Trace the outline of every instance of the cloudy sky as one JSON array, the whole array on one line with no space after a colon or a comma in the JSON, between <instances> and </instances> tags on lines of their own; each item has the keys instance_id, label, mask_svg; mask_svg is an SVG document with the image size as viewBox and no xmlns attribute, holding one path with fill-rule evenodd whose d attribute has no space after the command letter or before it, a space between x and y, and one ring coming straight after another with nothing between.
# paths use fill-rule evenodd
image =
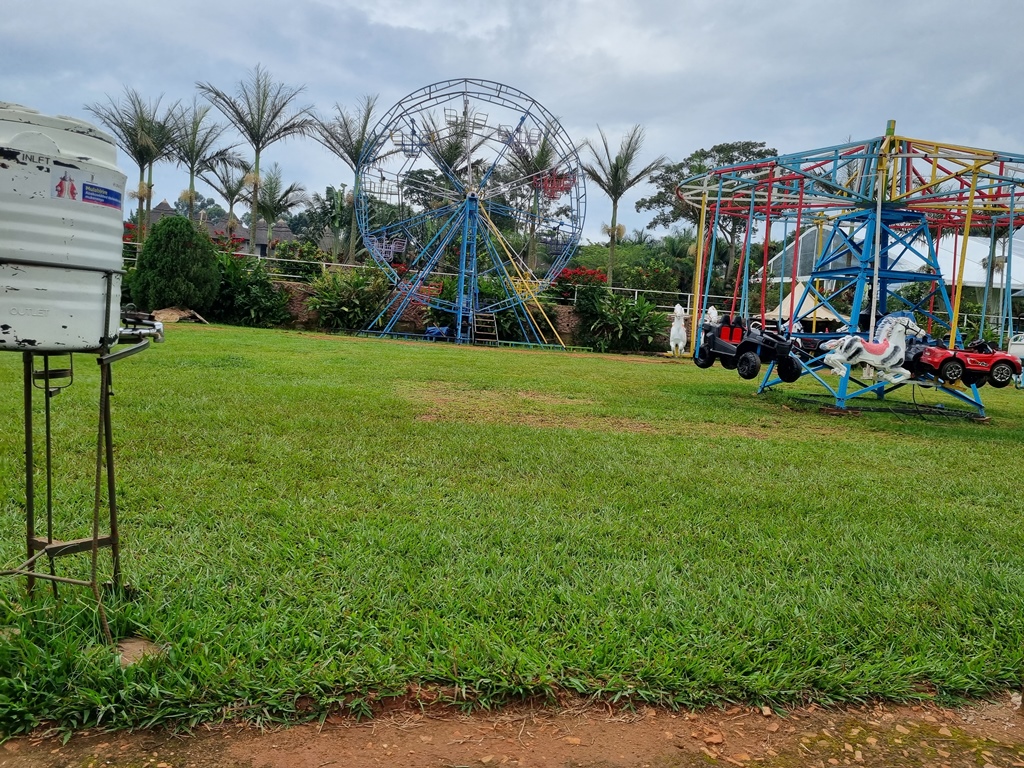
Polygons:
<instances>
[{"instance_id":1,"label":"cloudy sky","mask_svg":"<svg viewBox=\"0 0 1024 768\"><path fill-rule=\"evenodd\" d=\"M6 3L0 22L0 100L92 120L82 106L121 94L127 85L150 97L191 101L196 81L209 81L229 91L259 62L283 83L306 86L302 101L327 114L335 103L352 106L362 94L377 94L384 110L414 90L444 79L472 77L496 80L524 91L555 113L574 142L596 137L598 124L615 140L635 122L647 128L646 156L680 160L696 149L734 140L762 140L785 154L879 135L892 118L900 135L1024 153L1024 59L1015 45L1024 30L1024 1L996 0L967 4L959 0L520 0L346 0L126 2L122 0L24 0ZM349 171L313 140L294 140L272 146L264 157L282 164L286 181L300 181L311 191L351 180ZM584 238L596 240L610 216L610 205L591 188ZM155 198L173 201L187 184L184 174L167 167L157 174ZM646 225L650 216L634 212L632 201L650 191L641 187L621 206L620 219L630 230ZM129 160L121 164L131 179L136 172Z\"/></svg>"}]
</instances>

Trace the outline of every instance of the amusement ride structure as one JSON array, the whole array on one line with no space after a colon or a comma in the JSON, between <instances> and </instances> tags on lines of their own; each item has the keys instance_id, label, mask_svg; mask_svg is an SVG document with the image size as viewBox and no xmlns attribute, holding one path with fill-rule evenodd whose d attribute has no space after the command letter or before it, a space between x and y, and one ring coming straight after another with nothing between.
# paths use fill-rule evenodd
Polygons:
<instances>
[{"instance_id":1,"label":"amusement ride structure","mask_svg":"<svg viewBox=\"0 0 1024 768\"><path fill-rule=\"evenodd\" d=\"M390 299L366 332L393 335L408 308L423 304L450 316L444 335L458 342L495 341L497 315L509 311L514 335L527 344L563 344L537 298L570 260L581 237L585 212L585 185L576 148L554 116L532 98L509 86L476 78L439 82L412 93L396 104L377 124L360 160L354 199L362 238L376 263L387 273L394 286Z\"/></svg>"},{"instance_id":2,"label":"amusement ride structure","mask_svg":"<svg viewBox=\"0 0 1024 768\"><path fill-rule=\"evenodd\" d=\"M709 360L696 324L709 307L711 276L717 254L719 224L725 216L743 219L746 233L732 302L725 309L723 324L736 339L752 332L757 338L776 321L772 338L793 341L793 354L765 356L769 364L759 391L810 376L843 408L854 398L872 395L878 398L908 383L932 387L983 417L984 411L978 389L984 379L949 382L934 374L918 374L912 382L862 371L850 364L838 381L824 377L830 371L825 352L841 338L855 334L870 343L875 337L877 321L895 311L916 319L934 343L945 343L951 349L963 346L961 311L968 237L988 236L994 255L996 239L1007 238L1006 284L1011 286L1012 234L1024 221L1024 156L895 136L895 123L890 122L883 137L715 169L686 180L675 191L682 204L699 213L701 240L695 284L702 286L702 298L694 315L695 360L700 364ZM806 284L796 281L803 247L794 247L778 273L769 270L769 239L782 233L784 240L812 238L815 252ZM936 243L951 235L955 241L952 293L941 273ZM1012 335L1011 290L1003 295L999 333ZM826 316L842 320L830 328L819 319ZM782 299L787 281L794 288ZM766 305L778 305L780 310L766 312Z\"/></svg>"}]
</instances>

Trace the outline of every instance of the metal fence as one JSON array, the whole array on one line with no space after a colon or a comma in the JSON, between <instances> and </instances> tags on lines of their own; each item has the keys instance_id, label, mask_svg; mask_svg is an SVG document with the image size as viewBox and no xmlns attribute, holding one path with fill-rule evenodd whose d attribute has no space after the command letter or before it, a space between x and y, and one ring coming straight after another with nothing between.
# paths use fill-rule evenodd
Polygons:
<instances>
[{"instance_id":1,"label":"metal fence","mask_svg":"<svg viewBox=\"0 0 1024 768\"><path fill-rule=\"evenodd\" d=\"M372 268L372 265L359 264L353 265L328 262L318 262L251 255L246 252L235 252L230 255L238 257L251 257L266 265L275 279L297 282L309 282L308 269L318 267L323 270L354 269L358 270ZM669 292L621 287L612 287L611 292L617 295L631 297L634 302L641 296L654 304L659 309L671 313L677 303L682 305L687 315L692 316L695 303L694 293ZM713 305L722 310L731 304L733 296L721 296L715 295L708 297L708 305ZM985 328L999 328L1000 318L998 314L987 314L985 321ZM980 314L961 314L962 318L972 327L978 328L981 318ZM134 266L137 257L124 256L125 269ZM580 288L588 287L576 285L569 303L575 305ZM458 276L454 273L444 273L435 271L432 274L442 278ZM290 265L301 264L306 268L305 272L300 272ZM1015 328L1024 325L1024 317L1020 323L1015 323Z\"/></svg>"}]
</instances>

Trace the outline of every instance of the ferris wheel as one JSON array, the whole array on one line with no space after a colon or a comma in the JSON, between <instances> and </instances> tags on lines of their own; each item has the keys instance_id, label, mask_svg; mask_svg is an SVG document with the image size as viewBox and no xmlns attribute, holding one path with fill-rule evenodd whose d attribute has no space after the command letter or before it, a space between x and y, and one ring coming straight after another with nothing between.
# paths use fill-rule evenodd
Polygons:
<instances>
[{"instance_id":1,"label":"ferris wheel","mask_svg":"<svg viewBox=\"0 0 1024 768\"><path fill-rule=\"evenodd\" d=\"M585 213L585 186L577 149L555 117L531 97L511 87L486 80L460 79L441 82L419 89L398 102L377 124L360 160L355 193L356 213L363 241L377 265L387 273L394 286L392 296L367 331L391 335L410 306L425 305L448 315L449 337L459 342L491 341L499 324L513 339L530 344L562 344L538 297L572 258L581 237Z\"/></svg>"}]
</instances>

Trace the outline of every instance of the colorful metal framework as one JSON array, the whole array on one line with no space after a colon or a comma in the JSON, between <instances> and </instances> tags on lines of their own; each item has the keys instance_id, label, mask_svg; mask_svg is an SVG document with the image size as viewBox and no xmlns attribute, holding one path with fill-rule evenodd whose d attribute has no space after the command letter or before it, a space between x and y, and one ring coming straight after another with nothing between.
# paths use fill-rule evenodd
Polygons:
<instances>
[{"instance_id":1,"label":"colorful metal framework","mask_svg":"<svg viewBox=\"0 0 1024 768\"><path fill-rule=\"evenodd\" d=\"M369 252L394 283L393 295L365 332L397 336L396 327L408 307L423 304L451 314L454 327L448 336L458 342L474 342L477 317L511 311L527 345L563 344L537 298L569 261L579 244L585 216L585 186L576 147L551 113L529 96L508 86L486 80L462 79L436 83L416 91L398 102L377 124L360 160L355 197L358 225ZM438 290L447 280L448 290Z\"/></svg>"},{"instance_id":2,"label":"colorful metal framework","mask_svg":"<svg viewBox=\"0 0 1024 768\"><path fill-rule=\"evenodd\" d=\"M700 231L704 233L699 249L696 285L702 285L702 300L693 316L695 343L699 343L696 324L706 308L718 239L712 236L723 216L745 219L747 233L736 294L727 313L766 323L769 239L781 229L785 238L816 225L820 234L812 274L799 298L791 291L787 312L780 311L787 335L818 340L853 333L873 339L876 319L888 311L907 310L926 320L929 332L948 340L950 347L960 346L959 317L969 236L1006 234L1024 224L1024 156L896 136L894 122L890 122L884 137L714 169L684 181L675 191L682 205L699 212ZM867 395L881 396L904 385L861 380L852 369L836 384L822 377L822 354L802 359L802 376L811 376L833 396L837 407L845 408L851 399ZM935 243L951 233L956 239L952 300L942 277ZM935 388L984 415L976 385L967 392L928 377L914 382ZM824 334L809 332L815 317L823 308L847 320L845 328ZM1005 291L1000 335L1012 335L1011 291ZM761 274L751 274L754 231L763 236ZM752 277L760 282L760 311L751 311L749 289ZM782 383L771 364L762 382L760 392ZM796 260L791 257L790 285L796 285ZM1012 237L1008 238L1007 268L1012 263ZM924 285L913 293L901 290L914 283Z\"/></svg>"}]
</instances>

